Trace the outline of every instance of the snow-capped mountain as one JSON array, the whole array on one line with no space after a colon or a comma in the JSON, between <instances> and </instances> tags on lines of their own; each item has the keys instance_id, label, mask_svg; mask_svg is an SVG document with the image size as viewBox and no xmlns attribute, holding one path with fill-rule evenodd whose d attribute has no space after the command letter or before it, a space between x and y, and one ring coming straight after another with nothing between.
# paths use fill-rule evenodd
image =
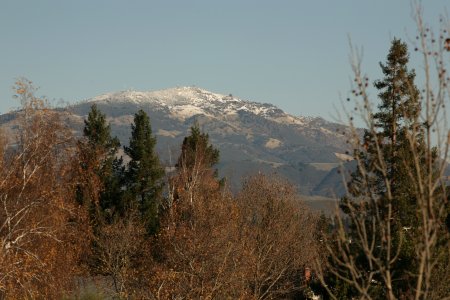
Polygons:
<instances>
[{"instance_id":1,"label":"snow-capped mountain","mask_svg":"<svg viewBox=\"0 0 450 300\"><path fill-rule=\"evenodd\" d=\"M214 118L219 118L236 116L240 112L248 112L271 120L279 123L303 125L308 122L308 118L302 117L295 117L285 113L274 105L242 100L231 95L224 95L210 92L206 90L194 87L181 87L157 91L144 92L132 91L123 91L104 94L84 101L94 103L130 103L141 106L150 105L164 109L168 109L173 117L183 120L196 115L202 115Z\"/></svg>"},{"instance_id":2,"label":"snow-capped mountain","mask_svg":"<svg viewBox=\"0 0 450 300\"><path fill-rule=\"evenodd\" d=\"M271 104L261 103L243 100L233 96L219 94L195 87L180 87L157 91L144 92L134 91L123 91L105 94L79 102L63 109L70 112L68 121L79 133L92 104L96 104L98 108L106 114L114 135L118 136L122 143L127 145L130 133L130 125L133 121L134 114L141 108L149 114L153 131L157 138L157 149L163 162L170 166L176 161L182 139L189 133L189 128L197 121L202 129L210 135L210 140L220 151L221 160L219 166L220 175L227 177L231 185L237 185L243 176L259 171L266 172L275 172L296 183L303 194L326 194L331 184L322 184L331 170L348 158L345 154L347 147L343 133L347 127L316 117L304 117L291 115ZM4 117L0 121L6 125L11 118Z\"/></svg>"}]
</instances>

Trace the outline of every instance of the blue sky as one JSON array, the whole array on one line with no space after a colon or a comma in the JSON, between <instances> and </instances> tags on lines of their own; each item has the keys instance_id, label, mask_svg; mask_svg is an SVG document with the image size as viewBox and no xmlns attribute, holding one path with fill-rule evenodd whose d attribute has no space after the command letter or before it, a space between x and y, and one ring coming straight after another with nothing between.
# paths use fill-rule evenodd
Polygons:
<instances>
[{"instance_id":1,"label":"blue sky","mask_svg":"<svg viewBox=\"0 0 450 300\"><path fill-rule=\"evenodd\" d=\"M320 0L300 1L230 0L224 1L202 0L157 1L81 0L74 1L56 0L0 0L0 114L19 105L12 98L12 86L16 78L24 76L40 87L39 95L71 102L89 98L103 93L128 89L150 90L193 85L224 94L232 94L244 99L272 103L293 114L324 117L331 120L340 104L339 95L346 97L350 84L350 76L348 35L356 45L364 47L364 67L372 79L380 77L378 62L385 60L391 37L413 37L416 32L409 0ZM426 20L437 20L448 4L448 0L423 1Z\"/></svg>"}]
</instances>

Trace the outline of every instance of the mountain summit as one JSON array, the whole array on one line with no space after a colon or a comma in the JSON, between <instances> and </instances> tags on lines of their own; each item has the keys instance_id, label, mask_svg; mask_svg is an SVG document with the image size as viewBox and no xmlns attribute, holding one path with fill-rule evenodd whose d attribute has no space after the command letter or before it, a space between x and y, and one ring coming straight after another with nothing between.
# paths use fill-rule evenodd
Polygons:
<instances>
[{"instance_id":1,"label":"mountain summit","mask_svg":"<svg viewBox=\"0 0 450 300\"><path fill-rule=\"evenodd\" d=\"M195 87L178 87L158 91L140 92L131 90L105 94L86 100L87 102L114 103L131 103L139 105L143 105L147 104L169 109L174 117L185 119L197 115L202 115L217 118L235 116L239 111L248 112L271 120L280 123L285 123L301 125L305 123L305 117L295 117L287 114L275 106L270 104L247 101L228 95L213 93L203 89Z\"/></svg>"}]
</instances>

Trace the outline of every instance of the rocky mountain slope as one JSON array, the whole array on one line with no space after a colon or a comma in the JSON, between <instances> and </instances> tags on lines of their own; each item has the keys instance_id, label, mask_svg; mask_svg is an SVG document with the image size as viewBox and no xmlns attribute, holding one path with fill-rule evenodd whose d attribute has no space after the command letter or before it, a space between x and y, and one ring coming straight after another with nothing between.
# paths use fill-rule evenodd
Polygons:
<instances>
[{"instance_id":1,"label":"rocky mountain slope","mask_svg":"<svg viewBox=\"0 0 450 300\"><path fill-rule=\"evenodd\" d=\"M127 144L134 113L141 109L149 113L153 131L157 138L157 150L164 164L173 165L179 153L181 141L189 132L189 128L197 121L202 129L209 133L211 142L220 150L221 157L219 167L220 175L227 177L230 184L236 188L242 177L255 172L274 172L289 179L297 185L301 193L307 195L334 195L339 185L330 172L349 158L345 153L348 149L343 133L347 127L318 118L293 116L270 104L246 101L230 95L222 95L194 87L180 87L165 90L148 92L126 91L104 94L72 105L60 110L68 112L67 120L79 134L83 126L83 121L94 103L106 114L111 125L113 134L118 136L122 144ZM5 127L11 127L14 114L0 116L0 124Z\"/></svg>"}]
</instances>

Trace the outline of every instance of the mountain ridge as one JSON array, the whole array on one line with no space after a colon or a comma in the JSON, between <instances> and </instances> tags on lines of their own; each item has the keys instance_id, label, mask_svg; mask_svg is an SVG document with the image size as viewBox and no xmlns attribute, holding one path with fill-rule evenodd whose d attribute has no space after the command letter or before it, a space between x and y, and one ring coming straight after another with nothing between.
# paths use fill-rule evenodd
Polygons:
<instances>
[{"instance_id":1,"label":"mountain ridge","mask_svg":"<svg viewBox=\"0 0 450 300\"><path fill-rule=\"evenodd\" d=\"M297 185L302 194L317 195L332 195L327 192L327 186L334 186L335 182L323 185L322 181L330 172L348 159L345 153L349 150L344 133L349 129L341 124L330 122L320 117L307 117L290 115L273 104L243 100L230 94L226 95L212 92L196 87L178 87L161 90L145 92L130 90L107 93L71 104L58 110L66 113L66 122L81 136L83 123L93 103L106 115L111 125L112 134L117 136L123 145L127 145L134 114L141 108L149 114L153 131L157 138L157 151L165 165L171 165L179 152L179 147L184 136L188 135L190 126L198 122L202 130L209 134L212 144L220 149L221 156L219 167L220 174L229 178L232 186L238 186L242 178L254 172L265 172L276 173L288 179ZM0 119L0 125L8 127L14 118L4 117Z\"/></svg>"},{"instance_id":2,"label":"mountain ridge","mask_svg":"<svg viewBox=\"0 0 450 300\"><path fill-rule=\"evenodd\" d=\"M289 114L272 104L245 100L235 97L231 94L227 95L216 93L198 87L184 86L183 87L169 88L161 90L151 91L124 90L115 92L106 93L77 102L75 105L85 103L108 102L112 103L117 102L128 102L136 104L140 104L151 103L156 104L170 108L177 106L192 105L197 107L202 106L206 111L219 108L225 106L229 109L223 112L227 114L232 114L239 110L252 112L255 114L263 116L268 113L280 113L292 117L291 122L301 125L306 121L316 119L323 119L319 117L296 116ZM187 99L192 100L190 103L185 102ZM285 120L275 120L279 122Z\"/></svg>"}]
</instances>

